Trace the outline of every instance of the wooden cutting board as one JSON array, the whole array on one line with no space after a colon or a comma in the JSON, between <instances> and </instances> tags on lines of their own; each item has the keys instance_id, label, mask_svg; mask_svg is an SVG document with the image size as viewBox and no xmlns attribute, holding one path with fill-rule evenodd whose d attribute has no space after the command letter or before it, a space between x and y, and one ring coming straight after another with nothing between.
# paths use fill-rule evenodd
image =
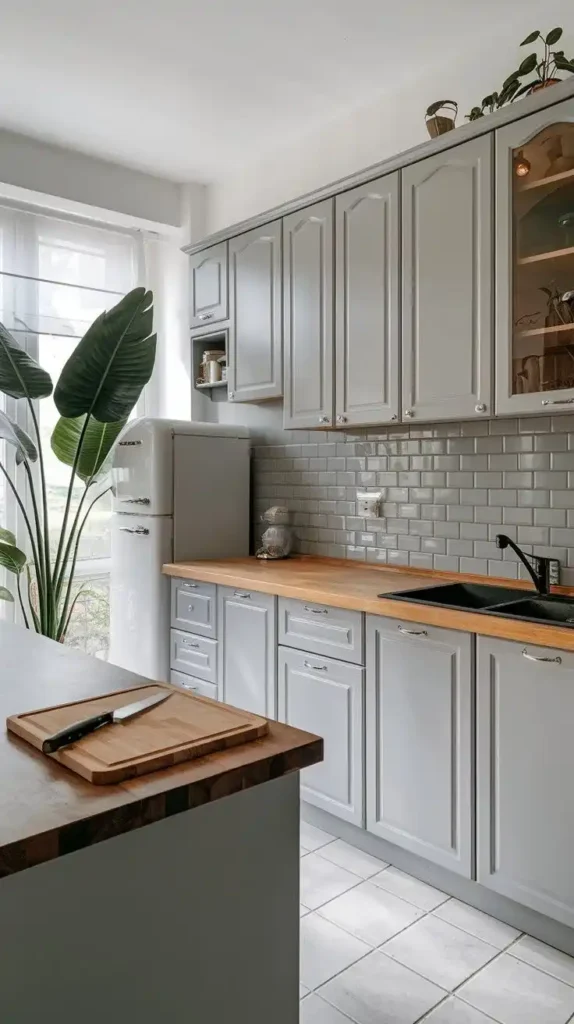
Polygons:
<instances>
[{"instance_id":1,"label":"wooden cutting board","mask_svg":"<svg viewBox=\"0 0 574 1024\"><path fill-rule=\"evenodd\" d=\"M268 732L268 724L265 719L188 691L161 684L149 684L140 688L120 691L98 698L71 703L12 716L7 719L7 729L40 749L45 738L79 720L108 709L114 709L166 690L171 691L168 699L130 720L106 726L71 745L49 756L96 785L119 783L127 779L260 738Z\"/></svg>"}]
</instances>

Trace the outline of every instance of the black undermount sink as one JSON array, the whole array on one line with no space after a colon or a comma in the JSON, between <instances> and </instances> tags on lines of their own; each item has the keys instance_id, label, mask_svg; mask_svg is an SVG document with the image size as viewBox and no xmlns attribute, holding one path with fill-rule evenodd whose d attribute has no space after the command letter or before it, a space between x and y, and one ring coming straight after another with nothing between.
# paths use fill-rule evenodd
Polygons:
<instances>
[{"instance_id":1,"label":"black undermount sink","mask_svg":"<svg viewBox=\"0 0 574 1024\"><path fill-rule=\"evenodd\" d=\"M459 583L449 583L389 594L383 594L378 596L411 602L432 604L434 606L464 610L481 610L504 603L523 600L524 592L516 589L485 584Z\"/></svg>"},{"instance_id":2,"label":"black undermount sink","mask_svg":"<svg viewBox=\"0 0 574 1024\"><path fill-rule=\"evenodd\" d=\"M428 604L437 607L478 612L540 623L546 623L574 627L574 599L555 595L544 596L534 593L526 593L522 590L485 584L453 583L420 588L396 593L378 595L382 597L400 601Z\"/></svg>"}]
</instances>

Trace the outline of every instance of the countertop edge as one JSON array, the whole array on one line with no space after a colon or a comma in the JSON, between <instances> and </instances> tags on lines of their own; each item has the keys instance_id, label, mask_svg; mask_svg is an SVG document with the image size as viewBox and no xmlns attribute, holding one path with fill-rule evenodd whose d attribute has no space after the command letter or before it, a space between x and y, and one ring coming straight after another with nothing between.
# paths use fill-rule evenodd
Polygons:
<instances>
[{"instance_id":1,"label":"countertop edge","mask_svg":"<svg viewBox=\"0 0 574 1024\"><path fill-rule=\"evenodd\" d=\"M194 579L226 586L235 586L282 597L305 601L443 628L475 633L479 635L574 651L574 630L554 625L513 620L497 615L420 604L404 600L398 601L376 595L362 596L347 594L341 587L333 588L319 580L315 586L308 576L313 569L340 570L343 575L359 572L373 573L373 590L378 589L374 579L378 575L382 589L392 590L391 581L402 576L412 577L412 587L455 581L480 582L508 586L529 592L533 589L523 581L463 574L443 573L408 568L400 569L311 556L299 556L279 562L265 562L271 574L275 565L292 566L295 575L297 568L306 570L305 583L286 582L261 575L265 570L255 570L261 563L252 556L248 559L229 559L167 563L162 568L163 574L174 577ZM552 588L559 593L572 593L570 588Z\"/></svg>"}]
</instances>

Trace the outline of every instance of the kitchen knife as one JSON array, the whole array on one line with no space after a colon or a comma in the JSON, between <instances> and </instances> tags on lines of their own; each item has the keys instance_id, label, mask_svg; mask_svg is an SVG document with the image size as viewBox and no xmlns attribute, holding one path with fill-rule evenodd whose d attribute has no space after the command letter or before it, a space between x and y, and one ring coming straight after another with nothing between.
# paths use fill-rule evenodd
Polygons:
<instances>
[{"instance_id":1,"label":"kitchen knife","mask_svg":"<svg viewBox=\"0 0 574 1024\"><path fill-rule=\"evenodd\" d=\"M164 701L170 696L172 691L166 691L129 704L116 709L97 714L74 723L45 739L42 745L42 752L46 754L54 753L61 748L70 744L99 729L103 726L118 723L129 719Z\"/></svg>"}]
</instances>

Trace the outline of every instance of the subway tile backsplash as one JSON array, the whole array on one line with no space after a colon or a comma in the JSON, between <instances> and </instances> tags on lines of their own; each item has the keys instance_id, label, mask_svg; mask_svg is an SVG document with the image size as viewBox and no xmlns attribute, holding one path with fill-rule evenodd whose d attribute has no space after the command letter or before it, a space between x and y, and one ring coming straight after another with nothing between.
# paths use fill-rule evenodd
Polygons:
<instances>
[{"instance_id":1,"label":"subway tile backsplash","mask_svg":"<svg viewBox=\"0 0 574 1024\"><path fill-rule=\"evenodd\" d=\"M254 447L253 471L255 530L257 540L261 532L260 514L272 504L283 504L291 510L298 552L384 564L518 578L526 574L512 551L496 549L495 534L505 532L530 553L559 558L563 583L574 586L574 415L552 417L381 428L352 433L274 432L271 443ZM365 519L357 515L356 490L382 490L381 519Z\"/></svg>"}]
</instances>

